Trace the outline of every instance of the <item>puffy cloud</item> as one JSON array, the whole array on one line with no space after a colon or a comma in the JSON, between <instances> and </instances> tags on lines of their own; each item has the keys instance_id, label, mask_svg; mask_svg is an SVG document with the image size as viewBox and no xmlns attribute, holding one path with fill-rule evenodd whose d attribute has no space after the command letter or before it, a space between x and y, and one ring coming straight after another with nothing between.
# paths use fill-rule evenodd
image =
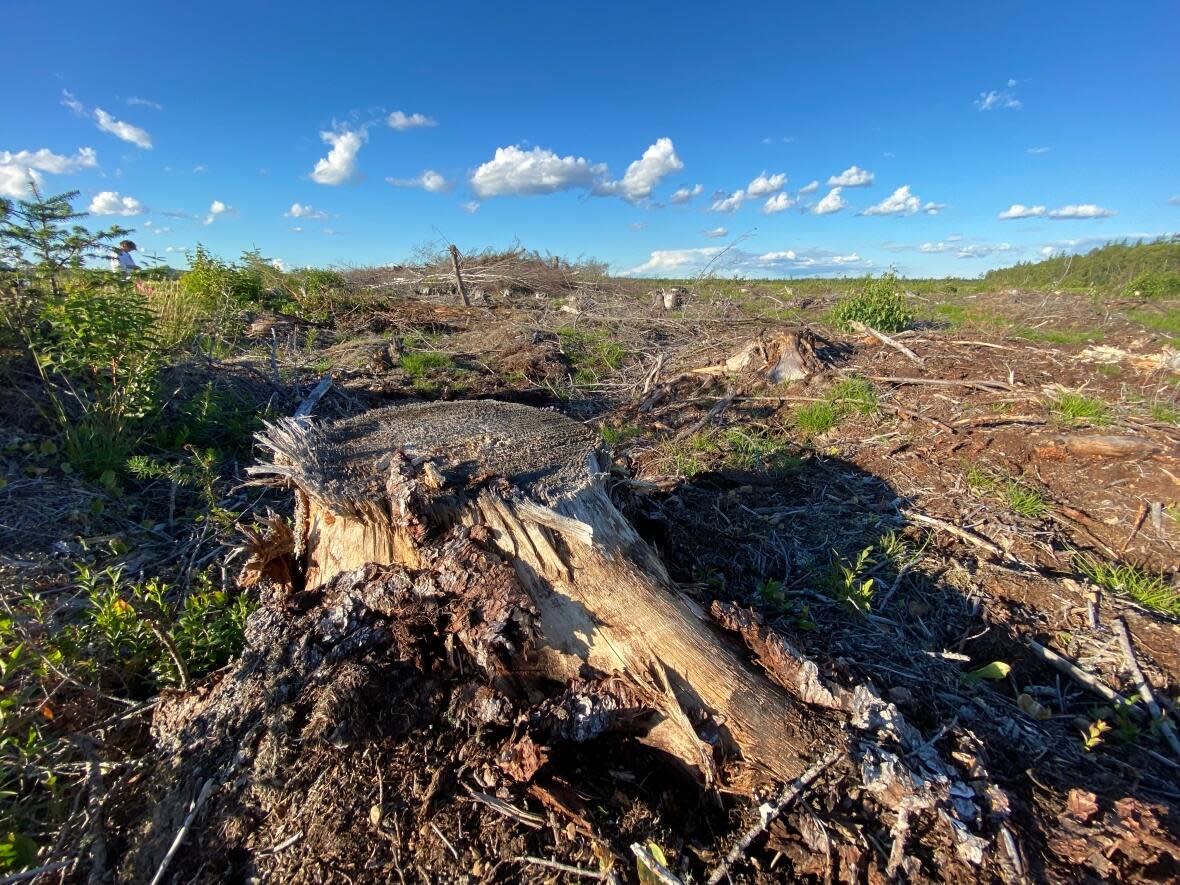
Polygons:
<instances>
[{"instance_id":1,"label":"puffy cloud","mask_svg":"<svg viewBox=\"0 0 1180 885\"><path fill-rule=\"evenodd\" d=\"M838 186L831 189L812 209L813 214L822 215L834 213L839 211L846 207L846 203L841 195L842 188Z\"/></svg>"},{"instance_id":2,"label":"puffy cloud","mask_svg":"<svg viewBox=\"0 0 1180 885\"><path fill-rule=\"evenodd\" d=\"M151 136L145 129L115 118L101 108L96 108L93 113L99 129L113 135L142 149L148 150L153 148Z\"/></svg>"},{"instance_id":3,"label":"puffy cloud","mask_svg":"<svg viewBox=\"0 0 1180 885\"><path fill-rule=\"evenodd\" d=\"M103 191L95 194L88 207L89 212L96 215L110 215L133 216L142 214L144 207L135 197L123 196L113 191Z\"/></svg>"},{"instance_id":4,"label":"puffy cloud","mask_svg":"<svg viewBox=\"0 0 1180 885\"><path fill-rule=\"evenodd\" d=\"M1069 204L1047 212L1049 218L1061 220L1070 219L1090 219L1111 217L1118 213L1114 211L1094 204Z\"/></svg>"},{"instance_id":5,"label":"puffy cloud","mask_svg":"<svg viewBox=\"0 0 1180 885\"><path fill-rule=\"evenodd\" d=\"M746 193L744 189L740 189L730 194L721 193L715 196L713 202L708 211L723 213L732 213L740 209L747 197Z\"/></svg>"},{"instance_id":6,"label":"puffy cloud","mask_svg":"<svg viewBox=\"0 0 1180 885\"><path fill-rule=\"evenodd\" d=\"M126 99L126 103L130 106L143 106L158 111L163 111L163 106L156 102L136 96L132 96Z\"/></svg>"},{"instance_id":7,"label":"puffy cloud","mask_svg":"<svg viewBox=\"0 0 1180 885\"><path fill-rule=\"evenodd\" d=\"M298 218L305 218L315 220L322 220L328 217L328 213L316 209L310 205L295 202L285 214L284 212L285 217Z\"/></svg>"},{"instance_id":8,"label":"puffy cloud","mask_svg":"<svg viewBox=\"0 0 1180 885\"><path fill-rule=\"evenodd\" d=\"M797 260L797 253L793 250L784 250L786 251L769 252L758 256L758 260L765 262L786 260L793 261Z\"/></svg>"},{"instance_id":9,"label":"puffy cloud","mask_svg":"<svg viewBox=\"0 0 1180 885\"><path fill-rule=\"evenodd\" d=\"M902 246L890 247L893 251L916 251L926 254L940 254L945 253L952 254L958 259L981 258L994 254L1021 250L1006 242L1000 243L986 243L964 244L957 242L956 238L948 237L947 241L925 242L916 247L910 246Z\"/></svg>"},{"instance_id":10,"label":"puffy cloud","mask_svg":"<svg viewBox=\"0 0 1180 885\"><path fill-rule=\"evenodd\" d=\"M1025 150L1027 154L1034 155L1040 155L1048 153L1052 149L1049 147L1041 146L1039 147L1031 147Z\"/></svg>"},{"instance_id":11,"label":"puffy cloud","mask_svg":"<svg viewBox=\"0 0 1180 885\"><path fill-rule=\"evenodd\" d=\"M748 195L753 198L774 194L782 190L787 182L787 177L783 172L768 176L765 170L750 183L746 189Z\"/></svg>"},{"instance_id":12,"label":"puffy cloud","mask_svg":"<svg viewBox=\"0 0 1180 885\"><path fill-rule=\"evenodd\" d=\"M874 174L857 166L853 165L838 175L831 176L828 180L828 185L832 187L859 187L872 185L874 178Z\"/></svg>"},{"instance_id":13,"label":"puffy cloud","mask_svg":"<svg viewBox=\"0 0 1180 885\"><path fill-rule=\"evenodd\" d=\"M877 215L891 215L914 214L920 210L930 214L936 214L946 205L929 202L923 204L918 196L912 194L909 185L903 185L879 203L864 210L861 214L868 216Z\"/></svg>"},{"instance_id":14,"label":"puffy cloud","mask_svg":"<svg viewBox=\"0 0 1180 885\"><path fill-rule=\"evenodd\" d=\"M539 195L580 188L592 188L596 180L606 172L605 164L592 164L584 158L571 156L560 157L552 151L538 147L526 151L517 146L496 148L493 159L479 166L471 177L471 185L476 194L483 198L508 195Z\"/></svg>"},{"instance_id":15,"label":"puffy cloud","mask_svg":"<svg viewBox=\"0 0 1180 885\"><path fill-rule=\"evenodd\" d=\"M794 205L794 202L786 192L780 192L767 199L762 209L763 213L768 214L775 214L786 210Z\"/></svg>"},{"instance_id":16,"label":"puffy cloud","mask_svg":"<svg viewBox=\"0 0 1180 885\"><path fill-rule=\"evenodd\" d=\"M719 247L702 247L702 248L671 250L657 250L651 252L648 261L626 272L627 275L636 275L651 274L657 272L669 272L692 266L699 266L704 264L724 250Z\"/></svg>"},{"instance_id":17,"label":"puffy cloud","mask_svg":"<svg viewBox=\"0 0 1180 885\"><path fill-rule=\"evenodd\" d=\"M798 194L803 195L812 193L818 190L820 186L819 180L813 180L798 190Z\"/></svg>"},{"instance_id":18,"label":"puffy cloud","mask_svg":"<svg viewBox=\"0 0 1180 885\"><path fill-rule=\"evenodd\" d=\"M388 183L396 187L415 188L420 188L432 193L440 193L447 192L453 187L453 183L449 181L441 174L433 170L428 169L418 176L412 179L398 179L390 177L385 178Z\"/></svg>"},{"instance_id":19,"label":"puffy cloud","mask_svg":"<svg viewBox=\"0 0 1180 885\"><path fill-rule=\"evenodd\" d=\"M999 109L1018 109L1022 108L1022 102L1010 92L993 90L986 92L980 93L979 98L973 103L981 111L989 111ZM1010 88L1015 81L1009 81Z\"/></svg>"},{"instance_id":20,"label":"puffy cloud","mask_svg":"<svg viewBox=\"0 0 1180 885\"><path fill-rule=\"evenodd\" d=\"M65 174L97 166L97 154L91 147L82 147L72 156L56 154L46 148L33 151L23 150L18 152L0 151L0 195L21 199L31 194L30 181L41 187L44 183L43 174Z\"/></svg>"},{"instance_id":21,"label":"puffy cloud","mask_svg":"<svg viewBox=\"0 0 1180 885\"><path fill-rule=\"evenodd\" d=\"M711 238L723 238L729 235L728 229L722 226L720 226L713 229L709 230L703 232L704 236Z\"/></svg>"},{"instance_id":22,"label":"puffy cloud","mask_svg":"<svg viewBox=\"0 0 1180 885\"><path fill-rule=\"evenodd\" d=\"M214 199L211 203L209 211L204 221L205 226L211 224L219 218L225 216L231 215L236 213L235 209L222 201Z\"/></svg>"},{"instance_id":23,"label":"puffy cloud","mask_svg":"<svg viewBox=\"0 0 1180 885\"><path fill-rule=\"evenodd\" d=\"M320 138L331 147L327 156L317 161L311 175L312 180L322 185L338 186L354 178L357 173L357 155L367 138L367 131L361 130L344 130L339 132L321 131Z\"/></svg>"},{"instance_id":24,"label":"puffy cloud","mask_svg":"<svg viewBox=\"0 0 1180 885\"><path fill-rule=\"evenodd\" d=\"M1008 220L1043 216L1046 211L1046 207L1042 205L1037 205L1027 206L1023 204L1013 203L1008 209L1003 211L998 214L997 218L1001 220Z\"/></svg>"},{"instance_id":25,"label":"puffy cloud","mask_svg":"<svg viewBox=\"0 0 1180 885\"><path fill-rule=\"evenodd\" d=\"M415 128L427 128L437 126L437 121L430 117L419 113L407 114L399 110L391 113L387 119L388 125L398 131L403 131Z\"/></svg>"},{"instance_id":26,"label":"puffy cloud","mask_svg":"<svg viewBox=\"0 0 1180 885\"><path fill-rule=\"evenodd\" d=\"M641 201L649 198L653 190L665 176L684 169L684 165L676 153L673 143L670 138L662 137L647 148L641 158L632 162L619 181L602 183L595 191L600 194L615 194L632 203Z\"/></svg>"},{"instance_id":27,"label":"puffy cloud","mask_svg":"<svg viewBox=\"0 0 1180 885\"><path fill-rule=\"evenodd\" d=\"M686 186L677 189L669 198L669 202L673 204L682 204L690 202L693 198L700 195L703 191L703 185L697 184L690 188Z\"/></svg>"},{"instance_id":28,"label":"puffy cloud","mask_svg":"<svg viewBox=\"0 0 1180 885\"><path fill-rule=\"evenodd\" d=\"M761 275L776 274L784 276L801 275L819 275L844 272L854 268L867 270L872 267L872 262L861 258L855 251L846 254L816 249L788 249L779 251L768 252L751 259L744 260L743 265L751 268L756 267Z\"/></svg>"}]
</instances>

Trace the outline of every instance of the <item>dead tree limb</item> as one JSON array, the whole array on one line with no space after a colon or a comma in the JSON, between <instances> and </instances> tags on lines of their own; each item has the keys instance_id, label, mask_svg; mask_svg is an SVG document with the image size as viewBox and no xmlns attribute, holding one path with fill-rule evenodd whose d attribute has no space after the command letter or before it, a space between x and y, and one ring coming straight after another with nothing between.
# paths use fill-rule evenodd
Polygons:
<instances>
[{"instance_id":1,"label":"dead tree limb","mask_svg":"<svg viewBox=\"0 0 1180 885\"><path fill-rule=\"evenodd\" d=\"M449 248L456 286L464 307L470 307L471 303L467 291L460 269L460 264L459 251L455 245L451 244Z\"/></svg>"}]
</instances>

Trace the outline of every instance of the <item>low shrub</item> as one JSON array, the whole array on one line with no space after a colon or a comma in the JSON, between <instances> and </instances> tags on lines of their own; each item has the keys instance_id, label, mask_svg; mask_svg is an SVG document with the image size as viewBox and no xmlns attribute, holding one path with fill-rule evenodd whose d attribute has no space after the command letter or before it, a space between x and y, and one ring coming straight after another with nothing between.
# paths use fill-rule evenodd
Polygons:
<instances>
[{"instance_id":1,"label":"low shrub","mask_svg":"<svg viewBox=\"0 0 1180 885\"><path fill-rule=\"evenodd\" d=\"M1152 300L1175 299L1180 299L1180 272L1161 271L1142 274L1130 282L1124 289L1124 294L1129 297L1134 297Z\"/></svg>"},{"instance_id":2,"label":"low shrub","mask_svg":"<svg viewBox=\"0 0 1180 885\"><path fill-rule=\"evenodd\" d=\"M869 279L861 292L840 299L831 312L829 318L832 324L845 331L851 331L853 322L858 322L882 332L899 332L907 328L914 319L905 294L900 290L896 276L890 273L875 279Z\"/></svg>"}]
</instances>

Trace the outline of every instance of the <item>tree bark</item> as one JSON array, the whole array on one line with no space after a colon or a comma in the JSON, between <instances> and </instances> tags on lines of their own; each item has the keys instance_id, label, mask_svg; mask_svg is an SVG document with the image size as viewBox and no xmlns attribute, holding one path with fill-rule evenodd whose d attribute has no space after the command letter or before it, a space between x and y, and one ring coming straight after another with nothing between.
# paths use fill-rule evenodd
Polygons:
<instances>
[{"instance_id":1,"label":"tree bark","mask_svg":"<svg viewBox=\"0 0 1180 885\"><path fill-rule=\"evenodd\" d=\"M465 307L470 307L471 303L461 274L460 267L459 253L457 248L453 243L449 247L456 284L462 302Z\"/></svg>"}]
</instances>

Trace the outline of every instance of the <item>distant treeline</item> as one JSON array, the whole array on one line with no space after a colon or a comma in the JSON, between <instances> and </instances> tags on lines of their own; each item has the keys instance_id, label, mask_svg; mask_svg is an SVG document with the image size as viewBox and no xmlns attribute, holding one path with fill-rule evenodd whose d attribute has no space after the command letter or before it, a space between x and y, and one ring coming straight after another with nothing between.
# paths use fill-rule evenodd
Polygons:
<instances>
[{"instance_id":1,"label":"distant treeline","mask_svg":"<svg viewBox=\"0 0 1180 885\"><path fill-rule=\"evenodd\" d=\"M1088 289L1107 292L1123 291L1142 281L1146 284L1152 279L1171 278L1180 273L1180 234L1148 241L1117 241L1098 247L1083 255L1060 253L1042 261L1018 263L1014 266L990 271L983 277L989 288L1066 289Z\"/></svg>"}]
</instances>

